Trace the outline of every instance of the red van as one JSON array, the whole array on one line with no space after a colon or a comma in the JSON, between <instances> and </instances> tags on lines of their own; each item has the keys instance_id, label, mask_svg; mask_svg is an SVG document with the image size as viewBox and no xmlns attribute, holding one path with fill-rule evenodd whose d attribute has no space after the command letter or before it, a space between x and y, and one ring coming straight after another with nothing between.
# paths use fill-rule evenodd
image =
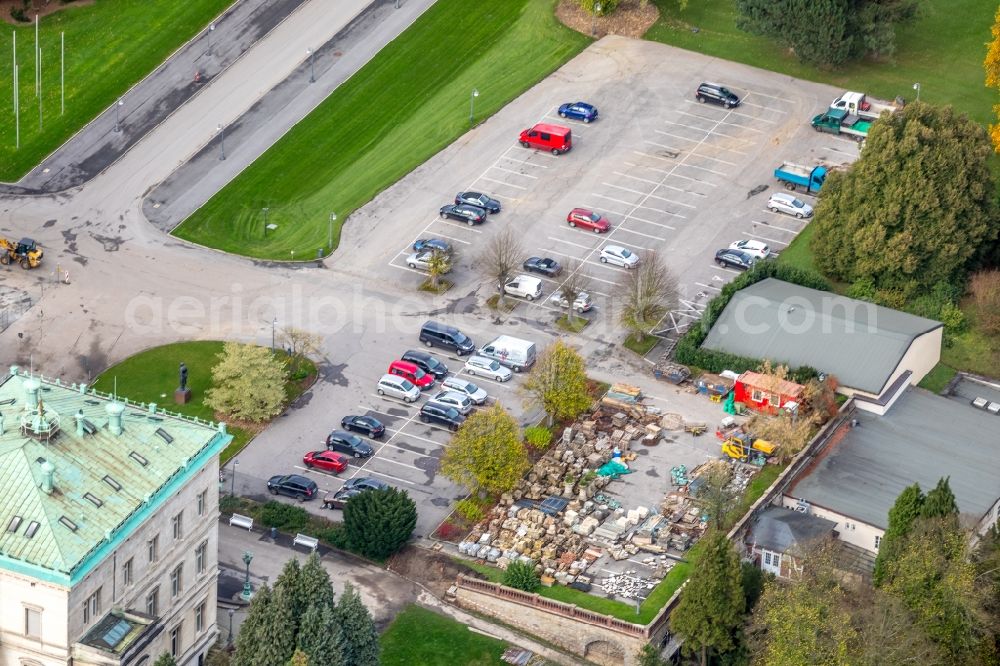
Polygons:
<instances>
[{"instance_id":1,"label":"red van","mask_svg":"<svg viewBox=\"0 0 1000 666\"><path fill-rule=\"evenodd\" d=\"M388 373L406 378L422 391L430 389L435 383L434 377L421 369L413 363L400 360L396 360L391 363L387 371Z\"/></svg>"},{"instance_id":2,"label":"red van","mask_svg":"<svg viewBox=\"0 0 1000 666\"><path fill-rule=\"evenodd\" d=\"M541 123L521 132L519 140L521 145L526 148L534 146L545 150L550 150L554 156L572 149L572 137L570 128Z\"/></svg>"}]
</instances>

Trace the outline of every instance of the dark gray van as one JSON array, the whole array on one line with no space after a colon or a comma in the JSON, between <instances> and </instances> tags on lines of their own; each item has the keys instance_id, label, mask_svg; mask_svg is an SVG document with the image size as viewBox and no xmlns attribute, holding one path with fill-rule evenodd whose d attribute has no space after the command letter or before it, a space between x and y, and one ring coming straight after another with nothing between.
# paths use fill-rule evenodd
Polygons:
<instances>
[{"instance_id":1,"label":"dark gray van","mask_svg":"<svg viewBox=\"0 0 1000 666\"><path fill-rule=\"evenodd\" d=\"M475 350L475 343L456 328L433 321L426 321L420 331L419 340L429 347L439 347L455 351L459 357Z\"/></svg>"}]
</instances>

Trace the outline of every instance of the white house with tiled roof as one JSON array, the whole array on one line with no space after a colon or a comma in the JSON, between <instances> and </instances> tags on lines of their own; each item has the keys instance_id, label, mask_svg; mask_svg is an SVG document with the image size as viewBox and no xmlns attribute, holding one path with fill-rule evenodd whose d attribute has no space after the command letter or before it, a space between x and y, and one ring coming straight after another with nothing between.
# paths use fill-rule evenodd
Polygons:
<instances>
[{"instance_id":1,"label":"white house with tiled roof","mask_svg":"<svg viewBox=\"0 0 1000 666\"><path fill-rule=\"evenodd\" d=\"M155 406L121 401L79 385L67 385L22 373L16 367L0 380L0 662L3 666L120 665L150 666L162 652L174 653L178 665L199 664L216 637L218 455L231 439L224 426L164 413Z\"/></svg>"}]
</instances>

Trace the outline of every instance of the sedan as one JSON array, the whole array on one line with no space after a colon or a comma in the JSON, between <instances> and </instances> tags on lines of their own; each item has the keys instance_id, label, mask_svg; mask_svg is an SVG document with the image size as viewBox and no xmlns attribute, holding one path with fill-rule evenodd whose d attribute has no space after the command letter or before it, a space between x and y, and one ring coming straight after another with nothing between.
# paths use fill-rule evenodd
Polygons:
<instances>
[{"instance_id":1,"label":"sedan","mask_svg":"<svg viewBox=\"0 0 1000 666\"><path fill-rule=\"evenodd\" d=\"M753 267L757 260L756 257L748 253L737 250L729 249L718 250L715 256L715 260L718 265L724 267L731 267L745 270Z\"/></svg>"},{"instance_id":2,"label":"sedan","mask_svg":"<svg viewBox=\"0 0 1000 666\"><path fill-rule=\"evenodd\" d=\"M435 357L425 352L414 350L409 350L402 355L401 359L413 363L426 373L433 375L437 379L441 379L448 375L449 370L446 364L442 362Z\"/></svg>"},{"instance_id":3,"label":"sedan","mask_svg":"<svg viewBox=\"0 0 1000 666\"><path fill-rule=\"evenodd\" d=\"M348 458L342 454L325 450L306 453L303 458L303 464L309 469L315 468L337 474L346 470L348 466Z\"/></svg>"},{"instance_id":4,"label":"sedan","mask_svg":"<svg viewBox=\"0 0 1000 666\"><path fill-rule=\"evenodd\" d=\"M414 251L418 253L434 250L448 254L452 254L452 248L451 244L443 240L435 238L431 238L427 239L418 239L412 246Z\"/></svg>"},{"instance_id":5,"label":"sedan","mask_svg":"<svg viewBox=\"0 0 1000 666\"><path fill-rule=\"evenodd\" d=\"M543 258L537 257L532 257L523 262L523 268L527 271L541 274L551 278L557 276L561 273L562 269L561 265L556 260L547 257Z\"/></svg>"},{"instance_id":6,"label":"sedan","mask_svg":"<svg viewBox=\"0 0 1000 666\"><path fill-rule=\"evenodd\" d=\"M347 481L338 491L331 496L324 498L323 502L324 508L331 508L342 509L351 498L363 492L370 490L382 490L387 489L391 486L381 481L370 477L357 477Z\"/></svg>"},{"instance_id":7,"label":"sedan","mask_svg":"<svg viewBox=\"0 0 1000 666\"><path fill-rule=\"evenodd\" d=\"M501 209L501 203L483 192L467 191L458 193L455 198L455 204L466 204L483 209L492 214L499 213Z\"/></svg>"},{"instance_id":8,"label":"sedan","mask_svg":"<svg viewBox=\"0 0 1000 666\"><path fill-rule=\"evenodd\" d=\"M430 267L430 262L434 252L433 250L430 251L416 252L408 256L406 263L411 269L429 271ZM445 273L451 272L451 267L449 262Z\"/></svg>"},{"instance_id":9,"label":"sedan","mask_svg":"<svg viewBox=\"0 0 1000 666\"><path fill-rule=\"evenodd\" d=\"M465 372L472 376L480 375L492 378L499 382L504 382L510 380L512 376L512 371L495 360L482 356L474 355L468 359L464 367Z\"/></svg>"},{"instance_id":10,"label":"sedan","mask_svg":"<svg viewBox=\"0 0 1000 666\"><path fill-rule=\"evenodd\" d=\"M374 451L372 447L366 443L358 436L346 431L340 430L333 430L324 441L328 450L336 451L350 455L356 458L368 457L372 455Z\"/></svg>"},{"instance_id":11,"label":"sedan","mask_svg":"<svg viewBox=\"0 0 1000 666\"><path fill-rule=\"evenodd\" d=\"M443 206L440 210L440 216L443 218L450 218L465 222L469 225L479 224L485 222L487 215L486 210L477 206L466 204L450 204Z\"/></svg>"},{"instance_id":12,"label":"sedan","mask_svg":"<svg viewBox=\"0 0 1000 666\"><path fill-rule=\"evenodd\" d=\"M760 259L766 258L771 253L768 245L760 241L752 240L740 240L733 243L728 248L738 250Z\"/></svg>"},{"instance_id":13,"label":"sedan","mask_svg":"<svg viewBox=\"0 0 1000 666\"><path fill-rule=\"evenodd\" d=\"M464 416L468 414L472 409L473 405L471 400L466 394L448 390L444 390L429 398L428 402L442 405L453 408L460 414Z\"/></svg>"},{"instance_id":14,"label":"sedan","mask_svg":"<svg viewBox=\"0 0 1000 666\"><path fill-rule=\"evenodd\" d=\"M455 408L445 405L428 402L424 404L421 408L419 415L420 420L424 423L436 423L444 426L453 432L457 431L460 425L465 421L465 417L460 414Z\"/></svg>"},{"instance_id":15,"label":"sedan","mask_svg":"<svg viewBox=\"0 0 1000 666\"><path fill-rule=\"evenodd\" d=\"M591 310L593 306L591 298L587 292L580 292L573 301L573 309L579 313L583 313ZM562 292L555 292L549 299L549 303L564 308L568 308L570 304Z\"/></svg>"},{"instance_id":16,"label":"sedan","mask_svg":"<svg viewBox=\"0 0 1000 666\"><path fill-rule=\"evenodd\" d=\"M598 118L598 109L589 103L583 102L563 103L559 108L559 117L580 120L587 124Z\"/></svg>"},{"instance_id":17,"label":"sedan","mask_svg":"<svg viewBox=\"0 0 1000 666\"><path fill-rule=\"evenodd\" d=\"M610 222L603 216L593 211L580 208L574 208L567 216L567 221L570 226L575 228L578 227L591 230L596 233L607 232L610 228Z\"/></svg>"},{"instance_id":18,"label":"sedan","mask_svg":"<svg viewBox=\"0 0 1000 666\"><path fill-rule=\"evenodd\" d=\"M277 475L270 478L267 482L268 491L273 495L280 494L296 498L300 501L304 501L315 496L318 491L318 487L315 481L300 475L294 474L288 475Z\"/></svg>"},{"instance_id":19,"label":"sedan","mask_svg":"<svg viewBox=\"0 0 1000 666\"><path fill-rule=\"evenodd\" d=\"M615 265L630 269L638 265L639 261L638 255L624 247L615 245L608 245L601 249L599 258L602 263Z\"/></svg>"},{"instance_id":20,"label":"sedan","mask_svg":"<svg viewBox=\"0 0 1000 666\"><path fill-rule=\"evenodd\" d=\"M365 415L350 415L344 417L341 422L341 426L345 430L363 434L373 439L379 439L385 434L385 426L376 418Z\"/></svg>"},{"instance_id":21,"label":"sedan","mask_svg":"<svg viewBox=\"0 0 1000 666\"><path fill-rule=\"evenodd\" d=\"M442 383L443 388L465 395L476 405L481 405L485 403L488 398L487 392L475 384L459 377L452 376L445 379Z\"/></svg>"}]
</instances>

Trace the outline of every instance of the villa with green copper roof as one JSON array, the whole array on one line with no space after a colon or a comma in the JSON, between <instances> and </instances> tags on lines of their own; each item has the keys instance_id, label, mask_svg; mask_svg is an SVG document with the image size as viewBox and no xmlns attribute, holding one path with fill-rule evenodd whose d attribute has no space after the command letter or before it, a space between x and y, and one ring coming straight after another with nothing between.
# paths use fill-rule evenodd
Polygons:
<instances>
[{"instance_id":1,"label":"villa with green copper roof","mask_svg":"<svg viewBox=\"0 0 1000 666\"><path fill-rule=\"evenodd\" d=\"M13 369L0 380L0 664L149 665L163 652L173 653L178 664L196 663L216 639L217 532L219 454L232 438L223 425L163 412L156 404L138 404L96 392L83 385L67 385Z\"/></svg>"}]
</instances>

